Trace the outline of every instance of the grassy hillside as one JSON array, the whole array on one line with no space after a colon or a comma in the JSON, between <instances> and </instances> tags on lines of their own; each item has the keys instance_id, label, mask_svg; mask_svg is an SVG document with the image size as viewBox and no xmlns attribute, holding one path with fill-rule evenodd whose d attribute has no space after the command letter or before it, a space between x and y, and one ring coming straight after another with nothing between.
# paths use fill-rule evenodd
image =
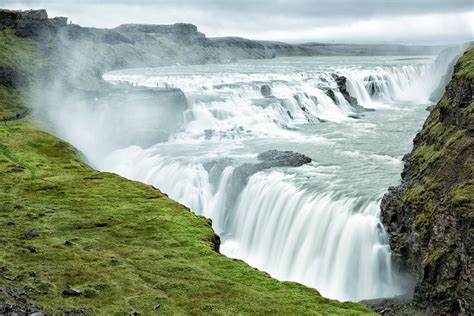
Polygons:
<instances>
[{"instance_id":1,"label":"grassy hillside","mask_svg":"<svg viewBox=\"0 0 474 316\"><path fill-rule=\"evenodd\" d=\"M316 291L294 283L277 281L239 261L224 257L215 250L218 240L211 228L209 220L194 215L186 208L171 200L159 191L149 186L124 179L114 174L98 172L83 164L74 148L51 135L34 127L32 118L0 125L0 300L24 306L39 304L45 311L56 313L82 307L87 313L105 315L139 313L146 315L155 313L172 314L355 314L370 313L365 307L354 303L341 303L323 298ZM9 56L0 60L0 66L8 65L20 73L38 66L28 64L44 60L35 44L27 39L18 39L9 31L1 33L0 56ZM26 101L22 95L26 88L9 89L0 85L2 113L15 113ZM68 297L62 293L67 288L78 288L82 294Z\"/></svg>"}]
</instances>

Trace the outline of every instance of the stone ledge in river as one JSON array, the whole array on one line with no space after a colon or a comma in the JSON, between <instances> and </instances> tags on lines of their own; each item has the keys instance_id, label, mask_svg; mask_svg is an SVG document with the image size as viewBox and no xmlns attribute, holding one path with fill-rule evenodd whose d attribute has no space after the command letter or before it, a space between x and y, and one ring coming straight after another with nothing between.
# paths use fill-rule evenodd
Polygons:
<instances>
[{"instance_id":1,"label":"stone ledge in river","mask_svg":"<svg viewBox=\"0 0 474 316\"><path fill-rule=\"evenodd\" d=\"M347 89L347 78L344 76L340 76L336 74L333 74L333 78L334 78L339 90L347 102L358 112L375 111L374 109L370 108L366 108L358 104L358 102L357 98L351 96L348 90ZM335 96L332 97L330 96L334 101L335 97ZM328 90L331 91L333 90Z\"/></svg>"},{"instance_id":2,"label":"stone ledge in river","mask_svg":"<svg viewBox=\"0 0 474 316\"><path fill-rule=\"evenodd\" d=\"M238 196L247 183L249 178L256 173L267 169L279 167L298 167L310 163L312 159L300 153L290 151L268 150L258 155L257 158L262 162L254 163L245 163L235 168L233 172L230 186L228 191L227 206L228 210L233 207L233 203L237 200Z\"/></svg>"},{"instance_id":3,"label":"stone ledge in river","mask_svg":"<svg viewBox=\"0 0 474 316\"><path fill-rule=\"evenodd\" d=\"M246 163L241 165L235 169L233 175L234 183L244 186L247 182L250 176L258 172L268 169L278 167L298 167L310 163L312 159L300 153L289 151L269 150L259 154L257 157L261 162L257 163Z\"/></svg>"}]
</instances>

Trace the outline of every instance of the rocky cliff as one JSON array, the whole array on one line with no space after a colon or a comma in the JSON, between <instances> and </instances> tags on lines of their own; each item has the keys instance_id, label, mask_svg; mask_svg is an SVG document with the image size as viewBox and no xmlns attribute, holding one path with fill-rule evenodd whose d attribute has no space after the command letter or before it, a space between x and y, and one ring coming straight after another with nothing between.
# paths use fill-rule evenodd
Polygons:
<instances>
[{"instance_id":1,"label":"rocky cliff","mask_svg":"<svg viewBox=\"0 0 474 316\"><path fill-rule=\"evenodd\" d=\"M474 299L472 258L474 247L473 235L474 199L474 108L473 97L474 75L474 48L470 48L459 60L454 68L454 73L442 98L430 114L422 129L416 136L412 152L404 158L405 164L400 187L391 187L381 202L382 219L390 236L390 242L395 258L394 262L398 269L411 272L415 276L414 305L432 314L465 313L471 315L474 311Z\"/></svg>"},{"instance_id":2,"label":"rocky cliff","mask_svg":"<svg viewBox=\"0 0 474 316\"><path fill-rule=\"evenodd\" d=\"M101 73L120 68L152 67L181 64L221 63L235 61L239 59L261 59L282 56L341 55L394 54L436 54L442 47L367 45L347 45L311 44L299 45L268 41L260 41L234 37L208 38L193 25L180 23L169 25L125 24L112 29L102 29L86 27L67 23L67 17L48 18L46 10L14 11L0 9L0 31L6 29L15 29L15 36L35 38L41 47L54 62L55 67L49 70L59 81L70 83L71 87L86 90L93 90L105 84L101 79Z\"/></svg>"}]
</instances>

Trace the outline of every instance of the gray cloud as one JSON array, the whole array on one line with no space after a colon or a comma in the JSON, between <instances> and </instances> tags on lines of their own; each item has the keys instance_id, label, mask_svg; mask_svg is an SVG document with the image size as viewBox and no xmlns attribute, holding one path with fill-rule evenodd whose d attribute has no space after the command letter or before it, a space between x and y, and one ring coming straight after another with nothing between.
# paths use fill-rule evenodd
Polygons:
<instances>
[{"instance_id":1,"label":"gray cloud","mask_svg":"<svg viewBox=\"0 0 474 316\"><path fill-rule=\"evenodd\" d=\"M290 1L276 0L257 1L217 0L142 0L134 1L116 0L104 1L96 0L64 1L54 0L48 1L28 0L22 1L0 0L0 7L21 9L42 7L48 9L51 15L66 15L79 24L100 27L112 27L124 23L153 23L162 24L178 22L187 22L195 24L209 36L221 36L228 35L295 42L308 41L375 42L426 42L433 41L440 42L469 40L473 38L474 5L472 0L312 0L294 0Z\"/></svg>"}]
</instances>

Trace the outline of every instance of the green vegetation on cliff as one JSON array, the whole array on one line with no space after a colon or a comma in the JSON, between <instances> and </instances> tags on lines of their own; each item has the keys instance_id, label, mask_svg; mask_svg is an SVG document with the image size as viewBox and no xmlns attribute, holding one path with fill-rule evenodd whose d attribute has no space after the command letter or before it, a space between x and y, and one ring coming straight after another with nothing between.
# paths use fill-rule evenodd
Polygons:
<instances>
[{"instance_id":1,"label":"green vegetation on cliff","mask_svg":"<svg viewBox=\"0 0 474 316\"><path fill-rule=\"evenodd\" d=\"M438 314L459 313L471 314L474 308L472 304L474 298L473 279L470 261L473 255L474 184L474 105L473 101L474 78L474 48L470 48L459 60L454 69L454 73L444 95L428 117L423 127L414 140L414 148L407 160L402 176L402 185L396 188L392 188L382 201L382 217L390 236L391 245L398 259L397 266L414 272L416 279L415 300L420 306Z\"/></svg>"},{"instance_id":2,"label":"green vegetation on cliff","mask_svg":"<svg viewBox=\"0 0 474 316\"><path fill-rule=\"evenodd\" d=\"M125 179L113 174L97 172L83 163L75 149L51 135L34 127L34 121L19 120L0 125L0 300L23 306L39 303L44 311L57 313L75 308L84 308L91 313L105 315L121 314L126 315L135 311L145 315L156 313L173 314L356 314L370 313L364 306L353 303L342 303L323 298L314 290L292 282L280 282L238 260L227 258L217 253L218 240L211 228L210 221L194 214L152 187ZM7 65L19 73L22 66L34 61L24 48L36 53L33 42L18 39L7 30L0 35L9 41L1 41L0 55L17 56L14 60L0 59L0 66ZM21 90L0 86L2 113L15 113L23 104ZM67 287L81 290L81 296L67 296L62 293Z\"/></svg>"}]
</instances>

